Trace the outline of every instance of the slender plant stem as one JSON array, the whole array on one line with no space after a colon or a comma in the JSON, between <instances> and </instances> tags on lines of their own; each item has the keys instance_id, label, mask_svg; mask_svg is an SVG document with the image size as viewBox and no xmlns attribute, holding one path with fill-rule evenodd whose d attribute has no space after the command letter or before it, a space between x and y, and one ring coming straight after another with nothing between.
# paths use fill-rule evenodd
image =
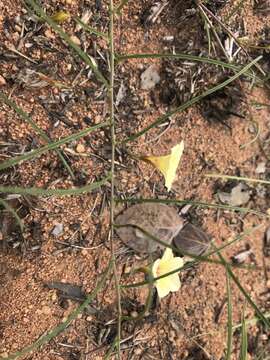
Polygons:
<instances>
[{"instance_id":1,"label":"slender plant stem","mask_svg":"<svg viewBox=\"0 0 270 360\"><path fill-rule=\"evenodd\" d=\"M230 180L235 180L249 182L258 183L268 185L270 185L270 181L260 179L245 177L232 176L220 174L206 174L206 177L214 178L218 178Z\"/></svg>"},{"instance_id":2,"label":"slender plant stem","mask_svg":"<svg viewBox=\"0 0 270 360\"><path fill-rule=\"evenodd\" d=\"M110 246L111 254L113 261L113 269L116 292L117 304L118 315L117 330L117 342L116 342L118 357L119 360L121 359L121 351L120 347L121 335L121 322L122 318L121 303L121 293L117 271L116 260L114 250L114 211L115 203L114 196L115 184L114 180L115 162L115 135L114 112L114 69L115 65L114 42L114 7L113 0L110 0L110 9L109 7L110 14L109 37L110 61L110 70L109 93L110 122L111 136L111 178L110 217Z\"/></svg>"}]
</instances>

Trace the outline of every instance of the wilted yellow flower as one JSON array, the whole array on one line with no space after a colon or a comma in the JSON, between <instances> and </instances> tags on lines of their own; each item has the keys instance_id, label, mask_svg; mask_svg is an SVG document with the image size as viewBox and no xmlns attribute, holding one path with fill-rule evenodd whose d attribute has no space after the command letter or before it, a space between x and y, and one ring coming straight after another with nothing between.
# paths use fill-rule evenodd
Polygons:
<instances>
[{"instance_id":1,"label":"wilted yellow flower","mask_svg":"<svg viewBox=\"0 0 270 360\"><path fill-rule=\"evenodd\" d=\"M153 265L152 271L155 278L158 277L182 267L184 263L183 259L179 257L174 257L172 250L167 247L161 259L156 260ZM155 282L155 285L157 289L158 294L160 298L164 297L170 293L168 292L173 292L178 291L181 285L179 277L178 272L167 276L160 279Z\"/></svg>"},{"instance_id":2,"label":"wilted yellow flower","mask_svg":"<svg viewBox=\"0 0 270 360\"><path fill-rule=\"evenodd\" d=\"M142 160L150 162L162 173L165 179L165 185L170 192L171 188L171 187L174 180L179 163L183 153L184 147L184 143L182 140L181 143L174 146L171 150L171 154L163 156L146 156L142 158Z\"/></svg>"}]
</instances>

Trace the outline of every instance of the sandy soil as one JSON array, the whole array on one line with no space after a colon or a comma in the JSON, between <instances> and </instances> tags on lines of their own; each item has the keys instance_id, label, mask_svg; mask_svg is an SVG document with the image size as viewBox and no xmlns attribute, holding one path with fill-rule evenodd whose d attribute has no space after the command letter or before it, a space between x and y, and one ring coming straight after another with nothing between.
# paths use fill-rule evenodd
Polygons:
<instances>
[{"instance_id":1,"label":"sandy soil","mask_svg":"<svg viewBox=\"0 0 270 360\"><path fill-rule=\"evenodd\" d=\"M25 229L22 235L11 216L3 210L1 215L0 260L0 357L4 358L30 344L60 323L79 305L77 301L62 298L56 290L47 288L46 284L58 281L80 286L86 294L92 291L106 266L110 255L108 238L110 182L97 191L81 196L17 199L9 202L23 218ZM158 198L218 202L217 191L231 189L235 184L205 177L210 172L269 180L269 124L270 106L255 107L254 103L269 104L269 94L263 86L252 87L244 77L229 87L228 94L235 89L241 94L233 111L242 117L227 113L228 103L220 114L224 121L218 121L219 110L214 109L214 120L205 116L204 107L214 108L213 102L202 102L170 118L166 125L153 129L136 141L116 148L116 196L123 198ZM0 4L0 89L21 107L50 138L56 140L108 119L108 106L104 90L75 55L47 25L29 16L22 2L14 0ZM123 359L225 359L227 315L226 273L223 267L204 263L193 269L181 273L182 286L180 290L161 300L142 321L123 323L122 336ZM135 59L122 62L116 67L115 89L117 93L122 83L127 93L116 108L116 134L120 140L143 129L167 111L179 106L183 100L190 98L190 78L195 81L194 96L233 74L219 67L184 64L180 61ZM153 1L140 2L130 1L115 22L115 45L117 53L180 52L208 56L208 43L203 21L192 1L172 1L166 5L154 24L147 21ZM27 187L62 188L81 186L101 179L110 169L110 134L100 129L78 141L64 145L62 149L76 176L75 180L71 179L56 153L51 152L1 172L1 184ZM269 223L266 217L213 209L191 207L187 219L202 226L219 246L257 225L262 226L223 252L227 260L247 248L252 251L243 264L257 266L257 270L234 269L234 273L261 311L270 313L270 261L263 251L264 232ZM104 288L89 307L65 331L45 345L22 358L31 360L103 359L116 334L117 305L113 278L109 277ZM102 32L107 30L109 18L106 4L99 1L51 0L43 2L49 16L62 9L70 12L72 18L61 25L97 62L106 77L108 49L104 40L76 30L75 16L82 16L88 9L92 15L88 24ZM0 143L2 161L45 144L26 122L6 105L0 102ZM270 14L258 10L259 5L249 0L225 22L231 31L255 46L269 39ZM168 195L162 176L148 164L132 159L129 155L167 154L182 139L185 143L185 151L172 190ZM248 327L248 359L266 359L270 357L270 332L260 324ZM139 276L131 277L125 275L132 269L147 263L147 259L128 251L115 234L118 271L123 283L142 280ZM265 213L270 207L268 186L249 183L250 201L244 206ZM239 324L244 310L246 319L254 318L254 312L236 286L232 283L233 324ZM147 294L147 287L126 291L123 295L123 311L129 313L140 310ZM140 75L150 64L154 64L161 77L160 83L151 90L141 90ZM210 9L223 20L230 14L239 1L214 1ZM41 87L35 83L41 79L36 74L33 81L26 76L28 70L41 73L63 84L70 85L68 89L52 85ZM262 69L269 72L269 60L263 50L246 47L252 59L263 52ZM241 340L241 330L235 330L232 359L238 359ZM244 65L251 59L241 50L235 61ZM214 39L216 50L211 51L211 56L227 61ZM59 236L52 235L58 223L64 227ZM265 163L265 171L259 174L256 170L261 162ZM219 30L221 39L226 41L225 29ZM116 215L125 205L117 204ZM255 123L259 128L259 135L256 139Z\"/></svg>"}]
</instances>

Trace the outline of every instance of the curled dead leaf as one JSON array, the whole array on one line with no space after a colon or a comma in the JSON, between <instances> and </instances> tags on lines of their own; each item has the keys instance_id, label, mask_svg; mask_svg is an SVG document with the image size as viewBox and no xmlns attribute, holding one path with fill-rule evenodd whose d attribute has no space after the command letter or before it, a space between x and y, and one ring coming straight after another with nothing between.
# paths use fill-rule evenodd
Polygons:
<instances>
[{"instance_id":1,"label":"curled dead leaf","mask_svg":"<svg viewBox=\"0 0 270 360\"><path fill-rule=\"evenodd\" d=\"M159 239L169 244L183 226L183 221L175 209L164 204L152 203L146 203L142 204L138 204L131 207L126 210L116 218L116 225L124 225L129 224L138 226ZM143 233L137 228L130 226L117 228L116 231L121 240L129 247L139 253L153 253L158 247L163 248L162 246Z\"/></svg>"}]
</instances>

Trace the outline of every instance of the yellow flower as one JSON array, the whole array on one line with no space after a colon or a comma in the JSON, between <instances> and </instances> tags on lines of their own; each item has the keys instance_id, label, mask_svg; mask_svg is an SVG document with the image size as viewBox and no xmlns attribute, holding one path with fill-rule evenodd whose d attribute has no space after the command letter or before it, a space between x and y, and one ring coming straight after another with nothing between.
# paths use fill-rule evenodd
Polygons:
<instances>
[{"instance_id":1,"label":"yellow flower","mask_svg":"<svg viewBox=\"0 0 270 360\"><path fill-rule=\"evenodd\" d=\"M171 149L171 153L169 155L161 156L145 156L141 158L144 162L145 161L152 163L163 175L165 179L165 185L170 192L172 185L172 184L176 176L177 169L184 150L184 143L182 140L181 143L176 145Z\"/></svg>"},{"instance_id":2,"label":"yellow flower","mask_svg":"<svg viewBox=\"0 0 270 360\"><path fill-rule=\"evenodd\" d=\"M156 260L153 265L152 271L155 278L180 268L184 265L183 259L179 257L174 257L172 250L167 247L161 259ZM173 292L178 291L181 285L179 277L178 272L167 276L160 279L155 282L155 285L157 289L158 294L160 298L164 297L170 293L168 292Z\"/></svg>"}]
</instances>

